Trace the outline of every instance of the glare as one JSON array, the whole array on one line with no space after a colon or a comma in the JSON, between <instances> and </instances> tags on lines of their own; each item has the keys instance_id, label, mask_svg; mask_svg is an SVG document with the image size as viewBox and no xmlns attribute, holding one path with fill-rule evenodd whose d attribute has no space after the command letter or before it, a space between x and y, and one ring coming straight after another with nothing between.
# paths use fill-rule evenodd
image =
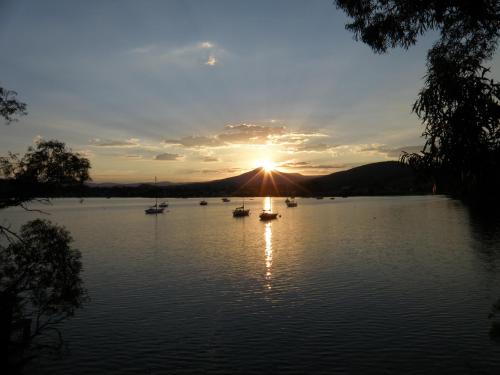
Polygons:
<instances>
[{"instance_id":1,"label":"glare","mask_svg":"<svg viewBox=\"0 0 500 375\"><path fill-rule=\"evenodd\" d=\"M260 165L266 172L270 172L274 170L276 166L276 164L270 160L265 160L261 162Z\"/></svg>"},{"instance_id":2,"label":"glare","mask_svg":"<svg viewBox=\"0 0 500 375\"><path fill-rule=\"evenodd\" d=\"M265 243L265 252L266 272L267 288L271 290L271 282L273 257L272 240L272 234L271 223L265 223L265 231L264 235Z\"/></svg>"}]
</instances>

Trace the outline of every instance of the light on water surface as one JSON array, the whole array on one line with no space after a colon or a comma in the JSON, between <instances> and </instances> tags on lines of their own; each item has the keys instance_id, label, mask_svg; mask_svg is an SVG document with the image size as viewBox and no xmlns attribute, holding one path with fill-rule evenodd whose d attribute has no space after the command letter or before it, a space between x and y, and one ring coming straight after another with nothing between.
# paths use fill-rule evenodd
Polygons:
<instances>
[{"instance_id":1,"label":"light on water surface","mask_svg":"<svg viewBox=\"0 0 500 375\"><path fill-rule=\"evenodd\" d=\"M266 272L267 288L271 290L271 286L272 266L273 260L272 237L272 223L268 222L269 223L265 223L265 231L264 235L265 239L265 254L266 268Z\"/></svg>"},{"instance_id":2,"label":"light on water surface","mask_svg":"<svg viewBox=\"0 0 500 375\"><path fill-rule=\"evenodd\" d=\"M71 353L58 360L45 358L29 368L26 375L93 374L173 374L177 373L252 374L277 373L414 374L417 367L424 374L500 373L500 345L493 343L488 336L490 322L487 317L491 304L500 297L500 228L490 221L486 222L458 202L442 197L353 197L331 200L301 199L298 208L287 209L283 198L257 198L245 200L245 207L252 211L249 217L234 219L231 211L241 203L235 197L229 205L218 198L206 198L209 206L199 207L199 199L170 199L168 211L153 217L143 214L151 199L86 199L83 203L70 199L56 199L51 206L38 207L50 212L49 219L68 228L82 254L83 278L91 300L60 328ZM15 226L32 219L39 214L14 209L4 211L6 218ZM269 222L259 221L261 209L270 209L281 214L279 219Z\"/></svg>"}]
</instances>

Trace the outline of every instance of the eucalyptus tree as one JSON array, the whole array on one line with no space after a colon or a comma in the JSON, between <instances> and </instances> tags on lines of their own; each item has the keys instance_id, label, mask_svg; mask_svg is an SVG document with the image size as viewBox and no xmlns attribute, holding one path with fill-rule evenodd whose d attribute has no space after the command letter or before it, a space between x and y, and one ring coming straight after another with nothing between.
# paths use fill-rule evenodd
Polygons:
<instances>
[{"instance_id":1,"label":"eucalyptus tree","mask_svg":"<svg viewBox=\"0 0 500 375\"><path fill-rule=\"evenodd\" d=\"M435 179L447 185L452 192L465 197L482 193L495 193L500 186L499 174L500 152L500 86L491 76L489 67L484 64L494 56L500 32L500 1L493 0L336 0L338 8L344 10L351 20L345 28L354 33L355 39L366 43L377 53L385 53L391 48L401 47L407 49L416 43L419 37L430 30L440 35L427 54L427 72L424 84L412 109L422 121L424 128L425 144L421 153L403 155L402 160L424 171Z\"/></svg>"},{"instance_id":2,"label":"eucalyptus tree","mask_svg":"<svg viewBox=\"0 0 500 375\"><path fill-rule=\"evenodd\" d=\"M47 220L37 219L25 223L17 232L4 222L0 222L0 366L9 373L18 372L25 362L31 358L36 349L48 347L58 347L62 342L57 325L74 314L87 298L81 277L82 264L80 251L73 248L71 235L64 227L54 224ZM4 157L0 157L0 211L16 205L32 211L28 204L35 201L47 202L43 195L56 186L73 187L80 186L90 178L88 172L90 165L88 160L70 149L62 142L51 140L39 142L22 156L10 153ZM3 90L0 105L0 116L7 122L14 121L14 116L25 114L25 105L16 101L11 94L5 96Z\"/></svg>"}]
</instances>

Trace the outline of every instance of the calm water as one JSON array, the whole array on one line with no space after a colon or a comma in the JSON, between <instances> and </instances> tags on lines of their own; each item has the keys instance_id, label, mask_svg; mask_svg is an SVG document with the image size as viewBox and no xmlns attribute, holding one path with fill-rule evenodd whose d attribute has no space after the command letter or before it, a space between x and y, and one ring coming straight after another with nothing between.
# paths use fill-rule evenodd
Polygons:
<instances>
[{"instance_id":1,"label":"calm water","mask_svg":"<svg viewBox=\"0 0 500 375\"><path fill-rule=\"evenodd\" d=\"M488 314L492 303L500 297L500 227L470 211L458 202L442 197L377 197L328 200L298 199L298 208L286 208L282 199L273 199L273 207L283 216L270 224L258 221L258 213L264 204L260 197L246 203L252 210L250 217L234 219L230 212L240 201L223 204L219 199L210 199L207 207L198 206L198 199L171 199L168 212L157 217L144 215L143 209L151 202L145 199L89 199L80 204L76 199L55 200L53 206L47 207L51 220L67 226L83 254L85 283L92 300L61 328L69 350L62 359L38 360L27 372L34 374L96 374L248 373L409 374L500 374L500 345L490 342ZM18 210L3 211L0 219L19 224L37 215Z\"/></svg>"}]
</instances>

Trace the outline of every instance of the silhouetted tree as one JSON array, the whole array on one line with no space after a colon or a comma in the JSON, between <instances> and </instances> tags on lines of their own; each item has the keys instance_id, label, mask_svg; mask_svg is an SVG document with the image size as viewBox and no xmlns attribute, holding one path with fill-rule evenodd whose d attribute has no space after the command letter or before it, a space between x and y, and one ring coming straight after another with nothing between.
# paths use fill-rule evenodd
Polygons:
<instances>
[{"instance_id":1,"label":"silhouetted tree","mask_svg":"<svg viewBox=\"0 0 500 375\"><path fill-rule=\"evenodd\" d=\"M17 100L16 98L17 94L15 91L5 89L0 86L0 117L3 117L6 122L9 123L16 120L14 116L19 115L26 115L26 104Z\"/></svg>"},{"instance_id":2,"label":"silhouetted tree","mask_svg":"<svg viewBox=\"0 0 500 375\"><path fill-rule=\"evenodd\" d=\"M24 225L18 235L6 234L11 243L0 249L0 284L2 349L6 365L11 371L16 370L28 359L28 349L58 346L62 343L56 325L72 315L87 297L80 276L81 267L80 252L70 246L72 239L68 231L45 220L36 219ZM47 334L50 331L56 333L56 340L50 340ZM34 341L40 334L44 334L42 341Z\"/></svg>"},{"instance_id":3,"label":"silhouetted tree","mask_svg":"<svg viewBox=\"0 0 500 375\"><path fill-rule=\"evenodd\" d=\"M10 228L0 225L0 234L5 245L0 243L0 345L1 363L12 371L17 370L27 358L28 349L55 344L44 335L43 345L35 340L39 335L48 331L56 331L54 325L72 315L86 297L79 274L81 269L80 252L70 246L72 239L65 229L46 220L34 220L25 224L19 233L13 232ZM70 186L80 185L89 179L88 170L90 166L89 161L67 148L64 143L57 141L41 141L34 147L30 147L23 157L13 154L0 159L0 176L4 177L2 185L10 190L1 194L0 209L15 206L24 206L30 201L43 199L43 192L57 185Z\"/></svg>"},{"instance_id":4,"label":"silhouetted tree","mask_svg":"<svg viewBox=\"0 0 500 375\"><path fill-rule=\"evenodd\" d=\"M6 207L14 205L23 205L27 202L43 195L51 189L62 187L78 187L90 179L88 172L91 164L87 159L67 148L64 143L56 140L42 141L37 142L36 147L29 147L24 157L11 153L6 157L0 157L0 176L4 177L3 185L8 191L3 193L0 198L0 209Z\"/></svg>"},{"instance_id":5,"label":"silhouetted tree","mask_svg":"<svg viewBox=\"0 0 500 375\"><path fill-rule=\"evenodd\" d=\"M402 47L406 49L415 44L419 36L430 30L439 31L440 37L427 54L427 73L424 85L413 108L425 126L424 136L426 141L421 154L404 154L403 160L445 182L453 192L465 196L480 192L493 193L500 187L498 172L500 160L500 88L498 83L488 77L489 69L483 65L495 52L500 31L500 2L496 0L337 0L337 5L354 20L345 27L355 34L355 38L367 44L377 53L385 53L389 48Z\"/></svg>"},{"instance_id":6,"label":"silhouetted tree","mask_svg":"<svg viewBox=\"0 0 500 375\"><path fill-rule=\"evenodd\" d=\"M0 224L0 367L10 373L18 372L29 357L30 349L58 345L62 342L56 325L73 314L87 297L80 276L82 266L80 261L81 255L79 251L71 247L72 238L67 230L46 220L37 219L24 224L18 234L6 226ZM56 186L79 186L89 179L90 162L78 154L72 152L62 141L39 141L35 147L30 147L23 157L11 153L6 157L0 157L0 187L3 191L0 200L0 209L15 206L21 206L25 208L27 203L34 200L43 201L43 193ZM15 101L11 94L1 91L0 116L8 122L13 120L12 115L25 114L25 104ZM47 332L56 332L56 341L50 339Z\"/></svg>"}]
</instances>

